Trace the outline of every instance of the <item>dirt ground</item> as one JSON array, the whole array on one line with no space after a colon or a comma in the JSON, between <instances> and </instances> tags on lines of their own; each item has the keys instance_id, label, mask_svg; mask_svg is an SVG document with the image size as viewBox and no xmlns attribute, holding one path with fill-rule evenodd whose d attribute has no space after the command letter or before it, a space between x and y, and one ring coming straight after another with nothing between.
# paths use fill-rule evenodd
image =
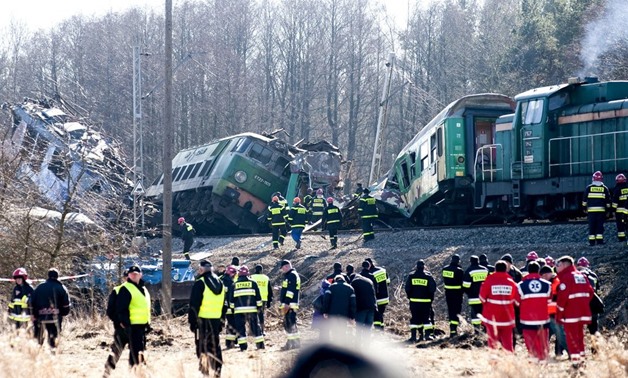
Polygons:
<instances>
[{"instance_id":1,"label":"dirt ground","mask_svg":"<svg viewBox=\"0 0 628 378\"><path fill-rule=\"evenodd\" d=\"M384 368L389 377L433 377L456 376L491 377L628 377L628 326L627 307L628 248L616 244L587 249L581 241L566 237L567 231L557 230L560 241L533 237L534 243L527 242L517 233L546 232L522 230L501 231L517 242L486 242L489 230L457 235L462 241L445 241L438 235L426 235L422 230L382 234L364 247L356 234L342 236L339 250L329 250L329 242L318 235L307 235L300 250L291 249L287 246L278 251L271 251L268 238L218 238L197 240L193 252L211 252L210 260L215 264L229 263L232 256L238 256L249 268L262 263L274 286L280 283L279 260L290 259L302 278L302 297L299 325L304 347L299 351L279 351L285 340L276 306L267 313L266 349L262 351L225 350L223 377L278 377L287 374L301 351L317 344L318 334L310 328L312 310L310 304L317 294L321 279L332 271L334 261L359 267L364 258L372 257L377 264L386 267L391 278L391 304L386 315L387 332L375 334L365 342L357 343L352 338L335 340L339 346L368 357ZM443 336L433 342L416 347L403 342L408 336L409 313L401 282L419 257L439 276L440 269L454 252L460 254L465 268L470 254L486 253L493 262L505 253L511 253L519 263L532 248L544 256L549 250L553 256L586 254L602 281L602 295L606 305L606 313L601 317L602 336L587 336L587 346L594 346L595 354L589 353L585 367L575 371L565 357L552 357L548 363L538 364L529 359L523 343L519 341L514 355L488 350L481 339L465 336L450 341ZM5 323L0 338L0 370L4 376L30 375L40 377L101 377L111 339L112 327L108 319L70 316L65 323L60 346L54 355L46 347L40 348L24 334L17 334ZM192 333L188 330L186 316L172 319L156 318L153 323L154 332L148 336L147 367L130 373L127 363L128 355L126 351L112 377L134 376L145 377L201 377L194 350ZM442 336L448 328L442 291L435 300L436 326ZM471 330L464 320L461 326L463 332ZM335 376L346 377L348 372L338 371Z\"/></svg>"}]
</instances>

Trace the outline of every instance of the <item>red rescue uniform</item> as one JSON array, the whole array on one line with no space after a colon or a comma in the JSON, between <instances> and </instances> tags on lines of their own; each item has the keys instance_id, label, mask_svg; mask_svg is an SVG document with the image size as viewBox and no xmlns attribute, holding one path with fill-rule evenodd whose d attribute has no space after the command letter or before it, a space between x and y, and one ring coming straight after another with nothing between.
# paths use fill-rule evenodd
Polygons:
<instances>
[{"instance_id":1,"label":"red rescue uniform","mask_svg":"<svg viewBox=\"0 0 628 378\"><path fill-rule=\"evenodd\" d=\"M487 331L489 347L495 349L501 344L504 349L511 352L514 352L513 340L512 333L515 326L515 315L514 306L516 301L518 289L517 285L507 272L495 272L487 277L481 286L479 298L483 304L482 312L479 316Z\"/></svg>"}]
</instances>

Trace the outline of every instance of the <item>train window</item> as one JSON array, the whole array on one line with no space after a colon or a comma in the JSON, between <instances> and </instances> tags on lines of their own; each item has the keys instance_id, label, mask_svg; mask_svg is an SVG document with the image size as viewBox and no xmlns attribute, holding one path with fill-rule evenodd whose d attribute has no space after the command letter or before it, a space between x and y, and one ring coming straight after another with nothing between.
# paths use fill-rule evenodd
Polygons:
<instances>
[{"instance_id":1,"label":"train window","mask_svg":"<svg viewBox=\"0 0 628 378\"><path fill-rule=\"evenodd\" d=\"M429 151L427 141L420 146L420 150L421 162L420 167L421 171L425 170L429 164L428 160L429 156Z\"/></svg>"},{"instance_id":2,"label":"train window","mask_svg":"<svg viewBox=\"0 0 628 378\"><path fill-rule=\"evenodd\" d=\"M185 167L180 167L176 168L180 171L175 175L173 172L172 176L172 181L179 181L182 175L183 177L183 172L185 172Z\"/></svg>"},{"instance_id":3,"label":"train window","mask_svg":"<svg viewBox=\"0 0 628 378\"><path fill-rule=\"evenodd\" d=\"M439 157L442 157L443 155L443 128L441 127L440 126L437 130L437 152Z\"/></svg>"},{"instance_id":4,"label":"train window","mask_svg":"<svg viewBox=\"0 0 628 378\"><path fill-rule=\"evenodd\" d=\"M200 173L200 176L205 176L208 174L214 160L213 158L206 161Z\"/></svg>"},{"instance_id":5,"label":"train window","mask_svg":"<svg viewBox=\"0 0 628 378\"><path fill-rule=\"evenodd\" d=\"M156 185L162 184L164 175L163 174L159 176L158 176L155 180L151 185L151 186L155 186Z\"/></svg>"},{"instance_id":6,"label":"train window","mask_svg":"<svg viewBox=\"0 0 628 378\"><path fill-rule=\"evenodd\" d=\"M231 141L232 140L224 140L215 145L216 146L214 150L212 151L211 156L213 157L219 155Z\"/></svg>"},{"instance_id":7,"label":"train window","mask_svg":"<svg viewBox=\"0 0 628 378\"><path fill-rule=\"evenodd\" d=\"M410 186L410 182L408 172L408 165L406 161L404 161L401 165L401 169L403 186L404 188L408 188Z\"/></svg>"},{"instance_id":8,"label":"train window","mask_svg":"<svg viewBox=\"0 0 628 378\"><path fill-rule=\"evenodd\" d=\"M524 125L537 124L541 122L543 118L543 111L544 99L535 99L522 103L522 121Z\"/></svg>"},{"instance_id":9,"label":"train window","mask_svg":"<svg viewBox=\"0 0 628 378\"><path fill-rule=\"evenodd\" d=\"M181 167L176 167L178 168L175 168L172 174L172 178L175 182L178 176L182 171Z\"/></svg>"},{"instance_id":10,"label":"train window","mask_svg":"<svg viewBox=\"0 0 628 378\"><path fill-rule=\"evenodd\" d=\"M245 138L239 138L239 139L236 143L232 151L242 153L246 152L247 149L251 143L251 139Z\"/></svg>"},{"instance_id":11,"label":"train window","mask_svg":"<svg viewBox=\"0 0 628 378\"><path fill-rule=\"evenodd\" d=\"M249 152L249 156L263 164L267 164L271 160L272 156L272 151L257 143L254 143Z\"/></svg>"},{"instance_id":12,"label":"train window","mask_svg":"<svg viewBox=\"0 0 628 378\"><path fill-rule=\"evenodd\" d=\"M189 178L191 179L192 178L196 177L196 175L198 172L202 164L202 162L198 162L200 163L195 164L192 172Z\"/></svg>"},{"instance_id":13,"label":"train window","mask_svg":"<svg viewBox=\"0 0 628 378\"><path fill-rule=\"evenodd\" d=\"M430 140L430 162L433 163L436 161L437 149L437 140L436 133L435 133L431 135Z\"/></svg>"},{"instance_id":14,"label":"train window","mask_svg":"<svg viewBox=\"0 0 628 378\"><path fill-rule=\"evenodd\" d=\"M570 104L570 100L569 93L564 92L560 92L556 94L549 98L548 107L549 111L552 111Z\"/></svg>"},{"instance_id":15,"label":"train window","mask_svg":"<svg viewBox=\"0 0 628 378\"><path fill-rule=\"evenodd\" d=\"M411 163L410 170L410 177L411 179L415 177L416 175L416 152L411 152L409 155Z\"/></svg>"},{"instance_id":16,"label":"train window","mask_svg":"<svg viewBox=\"0 0 628 378\"><path fill-rule=\"evenodd\" d=\"M185 173L182 175L181 180L185 180L189 178L192 171L195 165L191 164L187 166L185 170Z\"/></svg>"},{"instance_id":17,"label":"train window","mask_svg":"<svg viewBox=\"0 0 628 378\"><path fill-rule=\"evenodd\" d=\"M289 165L289 161L283 157L279 156L281 157L278 157L274 168L273 171L284 176L289 177L290 175Z\"/></svg>"}]
</instances>

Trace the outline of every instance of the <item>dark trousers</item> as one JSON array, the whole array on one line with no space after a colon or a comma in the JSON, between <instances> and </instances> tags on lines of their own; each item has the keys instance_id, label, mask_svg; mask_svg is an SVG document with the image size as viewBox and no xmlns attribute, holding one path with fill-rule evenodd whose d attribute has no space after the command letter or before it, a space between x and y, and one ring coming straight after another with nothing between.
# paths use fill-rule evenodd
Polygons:
<instances>
[{"instance_id":1,"label":"dark trousers","mask_svg":"<svg viewBox=\"0 0 628 378\"><path fill-rule=\"evenodd\" d=\"M252 313L243 313L235 314L234 318L236 330L238 334L237 342L241 350L246 350L248 347L246 329L247 322L251 331L255 337L255 343L258 348L263 346L264 341L261 329L259 326L257 312Z\"/></svg>"},{"instance_id":2,"label":"dark trousers","mask_svg":"<svg viewBox=\"0 0 628 378\"><path fill-rule=\"evenodd\" d=\"M56 348L58 343L57 339L59 334L61 330L62 318L57 320L38 320L34 322L34 336L38 341L40 345L43 345L44 339L44 327L47 333L47 339L49 344L51 348Z\"/></svg>"},{"instance_id":3,"label":"dark trousers","mask_svg":"<svg viewBox=\"0 0 628 378\"><path fill-rule=\"evenodd\" d=\"M296 312L291 308L284 316L284 322L283 322L285 333L286 331L287 342L286 346L290 348L296 348L300 347L300 337L298 332L297 323L297 316Z\"/></svg>"},{"instance_id":4,"label":"dark trousers","mask_svg":"<svg viewBox=\"0 0 628 378\"><path fill-rule=\"evenodd\" d=\"M108 357L105 366L105 375L108 375L111 370L115 369L117 364L126 345L129 344L129 340L128 335L125 329L120 328L116 327L114 331L114 338L113 342L111 346L111 352Z\"/></svg>"},{"instance_id":5,"label":"dark trousers","mask_svg":"<svg viewBox=\"0 0 628 378\"><path fill-rule=\"evenodd\" d=\"M617 234L619 241L625 241L626 239L626 232L628 220L627 218L628 218L627 214L620 212L616 212L615 214L617 230Z\"/></svg>"},{"instance_id":6,"label":"dark trousers","mask_svg":"<svg viewBox=\"0 0 628 378\"><path fill-rule=\"evenodd\" d=\"M374 219L372 218L368 218L364 219L364 217L361 221L362 224L363 236L364 241L373 240L374 238L373 223Z\"/></svg>"},{"instance_id":7,"label":"dark trousers","mask_svg":"<svg viewBox=\"0 0 628 378\"><path fill-rule=\"evenodd\" d=\"M457 330L459 323L459 315L462 311L463 293L461 289L453 289L455 290L446 289L445 294L448 311L448 317L450 328L450 336L457 334Z\"/></svg>"},{"instance_id":8,"label":"dark trousers","mask_svg":"<svg viewBox=\"0 0 628 378\"><path fill-rule=\"evenodd\" d=\"M226 343L226 347L227 349L231 348L235 346L237 337L236 336L236 331L234 315L230 313L226 314L226 338L225 336Z\"/></svg>"},{"instance_id":9,"label":"dark trousers","mask_svg":"<svg viewBox=\"0 0 628 378\"><path fill-rule=\"evenodd\" d=\"M186 239L182 240L184 241L183 253L186 259L190 259L189 255L188 251L189 252L193 244L193 238L188 238L190 239Z\"/></svg>"},{"instance_id":10,"label":"dark trousers","mask_svg":"<svg viewBox=\"0 0 628 378\"><path fill-rule=\"evenodd\" d=\"M132 366L140 364L145 362L144 359L143 353L145 350L146 339L145 338L145 334L146 324L134 324L129 327L125 329L128 333L129 345L130 352L129 355L129 364Z\"/></svg>"},{"instance_id":11,"label":"dark trousers","mask_svg":"<svg viewBox=\"0 0 628 378\"><path fill-rule=\"evenodd\" d=\"M592 335L596 333L598 330L598 324L599 314L595 313L592 313L592 319L591 323L587 325L588 330Z\"/></svg>"},{"instance_id":12,"label":"dark trousers","mask_svg":"<svg viewBox=\"0 0 628 378\"><path fill-rule=\"evenodd\" d=\"M431 330L432 326L430 322L431 309L431 302L410 302L410 306L409 304L411 314L410 325L410 330L418 329L420 336L423 336L424 329L427 332ZM429 334L425 335L429 337Z\"/></svg>"},{"instance_id":13,"label":"dark trousers","mask_svg":"<svg viewBox=\"0 0 628 378\"><path fill-rule=\"evenodd\" d=\"M265 323L265 318L266 302L264 301L262 305L262 307L257 313L258 317L258 321L262 334L263 336L265 332L264 321Z\"/></svg>"},{"instance_id":14,"label":"dark trousers","mask_svg":"<svg viewBox=\"0 0 628 378\"><path fill-rule=\"evenodd\" d=\"M373 325L378 328L383 328L384 326L384 315L386 308L387 304L378 304L377 306L377 310L374 315L374 321Z\"/></svg>"},{"instance_id":15,"label":"dark trousers","mask_svg":"<svg viewBox=\"0 0 628 378\"><path fill-rule=\"evenodd\" d=\"M199 363L199 370L204 374L208 373L207 363L219 376L223 363L222 354L219 337L222 329L222 323L221 319L210 319L198 318L198 328L195 334L196 353L200 360Z\"/></svg>"},{"instance_id":16,"label":"dark trousers","mask_svg":"<svg viewBox=\"0 0 628 378\"><path fill-rule=\"evenodd\" d=\"M283 245L287 232L286 227L285 225L282 225L278 226L272 226L272 234L273 248L279 248L279 245Z\"/></svg>"},{"instance_id":17,"label":"dark trousers","mask_svg":"<svg viewBox=\"0 0 628 378\"><path fill-rule=\"evenodd\" d=\"M593 245L596 243L601 244L604 242L603 238L604 230L605 212L589 212L588 215L589 235L588 238L590 244Z\"/></svg>"},{"instance_id":18,"label":"dark trousers","mask_svg":"<svg viewBox=\"0 0 628 378\"><path fill-rule=\"evenodd\" d=\"M482 323L480 318L479 317L479 316L482 312L482 305L481 303L479 304L471 304L469 305L471 314L471 322L475 329L476 334L481 328Z\"/></svg>"},{"instance_id":19,"label":"dark trousers","mask_svg":"<svg viewBox=\"0 0 628 378\"><path fill-rule=\"evenodd\" d=\"M332 247L337 247L337 241L338 227L336 226L328 226L328 231L331 244Z\"/></svg>"}]
</instances>

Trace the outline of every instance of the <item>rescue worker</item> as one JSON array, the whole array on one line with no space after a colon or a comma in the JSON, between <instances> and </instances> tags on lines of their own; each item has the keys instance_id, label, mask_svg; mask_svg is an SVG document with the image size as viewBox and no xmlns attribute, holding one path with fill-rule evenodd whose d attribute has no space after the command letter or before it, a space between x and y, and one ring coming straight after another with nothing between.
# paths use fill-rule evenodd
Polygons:
<instances>
[{"instance_id":1,"label":"rescue worker","mask_svg":"<svg viewBox=\"0 0 628 378\"><path fill-rule=\"evenodd\" d=\"M362 183L357 183L356 186L356 188L353 194L353 198L358 198L362 196L363 192L363 187Z\"/></svg>"},{"instance_id":2,"label":"rescue worker","mask_svg":"<svg viewBox=\"0 0 628 378\"><path fill-rule=\"evenodd\" d=\"M479 257L479 264L482 266L486 267L489 273L489 274L494 272L495 270L494 266L489 263L488 258L486 254L481 254Z\"/></svg>"},{"instance_id":3,"label":"rescue worker","mask_svg":"<svg viewBox=\"0 0 628 378\"><path fill-rule=\"evenodd\" d=\"M333 265L333 272L330 274L326 276L326 280L332 285L335 281L336 276L341 275L343 275L345 283L346 282L348 282L348 276L345 275L342 270L342 264L339 262L335 262Z\"/></svg>"},{"instance_id":4,"label":"rescue worker","mask_svg":"<svg viewBox=\"0 0 628 378\"><path fill-rule=\"evenodd\" d=\"M370 191L368 188L364 188L362 198L361 196L358 210L361 221L363 233L363 239L365 243L375 238L373 227L373 222L378 219L378 214L376 206L376 202L374 198L370 196Z\"/></svg>"},{"instance_id":5,"label":"rescue worker","mask_svg":"<svg viewBox=\"0 0 628 378\"><path fill-rule=\"evenodd\" d=\"M128 270L124 269L120 285L114 287L111 292L108 298L106 312L107 315L112 322L114 327L114 340L111 346L111 352L108 357L105 366L104 378L110 376L111 370L115 370L117 362L118 362L125 347L129 342L128 336L125 330L121 326L117 318L116 302L118 294L123 284L127 282L128 274Z\"/></svg>"},{"instance_id":6,"label":"rescue worker","mask_svg":"<svg viewBox=\"0 0 628 378\"><path fill-rule=\"evenodd\" d=\"M195 336L196 355L199 359L199 369L203 375L208 375L210 366L214 373L215 378L220 376L223 362L219 336L222 329L223 309L225 298L225 290L222 282L213 272L212 264L207 260L201 260L198 270L200 274L193 285L191 293L188 314L188 322L191 330Z\"/></svg>"},{"instance_id":7,"label":"rescue worker","mask_svg":"<svg viewBox=\"0 0 628 378\"><path fill-rule=\"evenodd\" d=\"M547 265L539 270L541 277L550 283L552 296L550 301L548 304L548 311L550 319L549 328L549 338L552 334L555 335L555 345L554 350L556 358L557 357L561 356L566 349L566 341L563 326L556 321L557 306L556 305L557 292L560 281L553 269Z\"/></svg>"},{"instance_id":8,"label":"rescue worker","mask_svg":"<svg viewBox=\"0 0 628 378\"><path fill-rule=\"evenodd\" d=\"M322 227L323 230L327 229L328 231L331 245L331 249L337 249L337 237L338 231L342 223L342 214L339 208L334 205L334 199L331 197L327 197L327 206L323 212L322 221L323 226Z\"/></svg>"},{"instance_id":9,"label":"rescue worker","mask_svg":"<svg viewBox=\"0 0 628 378\"><path fill-rule=\"evenodd\" d=\"M291 233L292 237L296 244L296 249L301 249L301 241L302 233L306 225L307 220L309 215L307 209L300 203L301 201L299 197L295 197L293 200L293 204L288 214L288 220L290 224L291 228Z\"/></svg>"},{"instance_id":10,"label":"rescue worker","mask_svg":"<svg viewBox=\"0 0 628 378\"><path fill-rule=\"evenodd\" d=\"M238 271L238 279L234 282L233 289L229 293L229 303L234 315L235 326L238 334L237 344L242 352L248 349L248 344L246 330L247 323L254 336L254 341L257 349L265 349L263 334L258 322L258 314L262 309L263 304L257 283L249 278L249 270L246 265L242 265Z\"/></svg>"},{"instance_id":11,"label":"rescue worker","mask_svg":"<svg viewBox=\"0 0 628 378\"><path fill-rule=\"evenodd\" d=\"M475 335L480 333L482 321L479 315L482 313L482 303L479 297L480 288L488 275L488 270L479 264L479 258L475 255L470 256L470 266L464 271L462 287L464 291L467 295L469 308L471 313L471 322L474 328Z\"/></svg>"},{"instance_id":12,"label":"rescue worker","mask_svg":"<svg viewBox=\"0 0 628 378\"><path fill-rule=\"evenodd\" d=\"M323 301L323 315L325 319L339 320L330 324L338 324L339 327L342 326L341 321L354 321L356 312L356 297L355 292L352 286L346 283L346 278L343 274L339 274L334 278L334 282L325 290ZM332 330L329 327L327 330L323 330L325 334L320 336L329 338ZM343 334L340 329L333 329L334 333ZM326 322L327 326L331 323ZM346 333L347 328L344 329Z\"/></svg>"},{"instance_id":13,"label":"rescue worker","mask_svg":"<svg viewBox=\"0 0 628 378\"><path fill-rule=\"evenodd\" d=\"M460 257L458 254L454 254L451 258L451 263L442 270L442 274L445 292L445 296L448 310L449 327L450 331L449 336L452 337L457 336L457 330L459 323L459 315L462 311L463 291L463 286L462 288L464 272L460 266Z\"/></svg>"},{"instance_id":14,"label":"rescue worker","mask_svg":"<svg viewBox=\"0 0 628 378\"><path fill-rule=\"evenodd\" d=\"M303 204L309 212L310 210L311 212L311 207L313 199L313 189L310 187L308 187L306 191L306 194L303 198Z\"/></svg>"},{"instance_id":15,"label":"rescue worker","mask_svg":"<svg viewBox=\"0 0 628 378\"><path fill-rule=\"evenodd\" d=\"M223 310L226 321L226 332L225 341L226 349L232 348L236 346L236 338L237 340L236 332L235 321L233 312L229 305L228 300L228 296L230 291L232 291L235 278L237 271L233 265L228 265L225 271L221 278L225 292L224 306Z\"/></svg>"},{"instance_id":16,"label":"rescue worker","mask_svg":"<svg viewBox=\"0 0 628 378\"><path fill-rule=\"evenodd\" d=\"M615 216L617 231L617 236L619 241L626 241L626 231L628 223L628 185L626 182L626 177L623 173L616 176L616 184L612 192L612 207L615 212Z\"/></svg>"},{"instance_id":17,"label":"rescue worker","mask_svg":"<svg viewBox=\"0 0 628 378\"><path fill-rule=\"evenodd\" d=\"M58 336L61 331L63 317L69 314L71 306L67 289L58 281L59 273L57 269L52 268L47 272L48 279L43 283L37 286L31 295L31 300L32 314L34 325L34 334L40 345L44 343L44 327L47 333L49 346L54 350L58 345Z\"/></svg>"},{"instance_id":18,"label":"rescue worker","mask_svg":"<svg viewBox=\"0 0 628 378\"><path fill-rule=\"evenodd\" d=\"M584 191L582 205L587 216L589 225L589 234L588 238L590 247L596 244L604 244L604 224L606 216L606 211L610 209L611 203L611 198L609 190L602 182L603 176L600 171L596 171L592 176L592 183Z\"/></svg>"},{"instance_id":19,"label":"rescue worker","mask_svg":"<svg viewBox=\"0 0 628 378\"><path fill-rule=\"evenodd\" d=\"M356 332L356 334L358 341L367 339L370 334L374 320L374 316L377 309L375 290L374 284L370 279L365 277L361 274L353 274L351 277L351 285L355 291L356 299L356 313L355 318L356 324L360 326Z\"/></svg>"},{"instance_id":20,"label":"rescue worker","mask_svg":"<svg viewBox=\"0 0 628 378\"><path fill-rule=\"evenodd\" d=\"M280 245L283 245L287 232L286 229L286 224L287 212L284 205L283 207L279 202L279 196L273 196L271 205L269 205L268 210L268 215L267 219L270 223L271 228L272 232L272 237L273 249L278 249Z\"/></svg>"},{"instance_id":21,"label":"rescue worker","mask_svg":"<svg viewBox=\"0 0 628 378\"><path fill-rule=\"evenodd\" d=\"M149 291L145 287L142 278L142 269L137 265L129 266L127 280L118 291L115 304L116 312L116 319L128 336L130 353L129 362L131 366L145 363L145 358L143 353L146 347L146 332L150 331L151 313L151 303Z\"/></svg>"},{"instance_id":22,"label":"rescue worker","mask_svg":"<svg viewBox=\"0 0 628 378\"><path fill-rule=\"evenodd\" d=\"M552 292L551 283L541 278L540 273L540 266L535 262L530 262L527 266L528 273L518 285L518 299L520 310L520 320L523 330L523 335L526 346L530 355L540 361L544 361L548 358L549 342L548 330L550 321L548 305L552 297Z\"/></svg>"},{"instance_id":23,"label":"rescue worker","mask_svg":"<svg viewBox=\"0 0 628 378\"><path fill-rule=\"evenodd\" d=\"M346 264L348 265L345 268L345 276L347 280L346 282L350 285L352 281L355 276L354 266L350 264Z\"/></svg>"},{"instance_id":24,"label":"rescue worker","mask_svg":"<svg viewBox=\"0 0 628 378\"><path fill-rule=\"evenodd\" d=\"M557 321L563 325L567 344L567 349L574 367L579 367L585 354L584 335L584 325L591 323L591 315L590 302L593 297L594 292L586 276L576 270L574 263L573 258L569 256L564 256L557 260L558 277L560 281L557 293L557 312L556 317Z\"/></svg>"},{"instance_id":25,"label":"rescue worker","mask_svg":"<svg viewBox=\"0 0 628 378\"><path fill-rule=\"evenodd\" d=\"M382 267L375 266L371 258L364 259L370 264L369 272L372 274L375 281L376 288L377 308L373 324L375 328L383 331L384 327L384 314L389 301L388 285L390 284L390 280L385 269Z\"/></svg>"},{"instance_id":26,"label":"rescue worker","mask_svg":"<svg viewBox=\"0 0 628 378\"><path fill-rule=\"evenodd\" d=\"M409 275L405 283L405 291L408 298L411 316L410 323L410 331L411 335L407 342L414 343L425 340L434 340L433 331L434 327L430 320L430 316L432 308L432 303L436 289L436 284L434 279L430 273L425 271L425 265L423 260L417 260L415 271Z\"/></svg>"},{"instance_id":27,"label":"rescue worker","mask_svg":"<svg viewBox=\"0 0 628 378\"><path fill-rule=\"evenodd\" d=\"M263 273L263 269L262 265L257 264L254 269L255 273L250 276L251 279L257 283L260 293L262 301L262 307L258 312L259 324L263 335L265 335L265 328L264 324L265 314L265 309L271 307L271 303L273 299L273 293L269 277Z\"/></svg>"},{"instance_id":28,"label":"rescue worker","mask_svg":"<svg viewBox=\"0 0 628 378\"><path fill-rule=\"evenodd\" d=\"M502 256L501 260L507 263L507 272L516 283L522 282L523 274L513 263L513 259L511 254L507 253ZM519 320L519 308L518 306L514 308L515 314L515 319L516 325L513 331L513 346L517 345L516 344L517 334L522 334L521 324Z\"/></svg>"},{"instance_id":29,"label":"rescue worker","mask_svg":"<svg viewBox=\"0 0 628 378\"><path fill-rule=\"evenodd\" d=\"M323 189L319 188L316 192L316 197L312 200L311 209L311 223L314 224L322 219L323 215L326 205L325 199L323 197ZM315 227L313 229L317 231L318 227Z\"/></svg>"},{"instance_id":30,"label":"rescue worker","mask_svg":"<svg viewBox=\"0 0 628 378\"><path fill-rule=\"evenodd\" d=\"M181 237L184 243L183 252L184 255L187 260L190 260L189 252L193 244L194 238L196 232L193 226L185 221L185 217L181 217L178 219L178 223L181 229Z\"/></svg>"},{"instance_id":31,"label":"rescue worker","mask_svg":"<svg viewBox=\"0 0 628 378\"><path fill-rule=\"evenodd\" d=\"M293 267L290 261L286 260L282 260L280 264L281 270L284 274L280 294L280 309L284 317L284 327L287 337L287 343L280 349L287 350L300 348L300 338L297 326L297 311L299 308L299 297L301 282L299 275Z\"/></svg>"},{"instance_id":32,"label":"rescue worker","mask_svg":"<svg viewBox=\"0 0 628 378\"><path fill-rule=\"evenodd\" d=\"M546 266L550 267L553 272L555 268L555 262L554 258L550 256L546 256L544 259L546 264Z\"/></svg>"},{"instance_id":33,"label":"rescue worker","mask_svg":"<svg viewBox=\"0 0 628 378\"><path fill-rule=\"evenodd\" d=\"M593 272L590 268L590 263L586 257L580 257L577 261L577 270L586 276L593 289L595 294L599 293L600 281L596 273ZM588 326L589 334L595 334L598 330L598 323L599 313L592 311L592 317L591 322Z\"/></svg>"},{"instance_id":34,"label":"rescue worker","mask_svg":"<svg viewBox=\"0 0 628 378\"><path fill-rule=\"evenodd\" d=\"M18 330L23 324L26 328L31 318L30 303L30 298L34 290L27 281L28 277L27 271L23 268L18 268L14 271L12 276L16 284L12 291L11 302L9 302L9 319L15 323Z\"/></svg>"},{"instance_id":35,"label":"rescue worker","mask_svg":"<svg viewBox=\"0 0 628 378\"><path fill-rule=\"evenodd\" d=\"M539 257L536 251L530 251L526 256L526 262L524 266L520 269L521 274L522 272L522 277L526 275L528 271L528 265L532 262L536 262L539 258Z\"/></svg>"},{"instance_id":36,"label":"rescue worker","mask_svg":"<svg viewBox=\"0 0 628 378\"><path fill-rule=\"evenodd\" d=\"M495 267L495 272L487 277L481 285L479 296L482 306L480 317L485 327L488 338L488 348L497 349L501 343L503 349L510 352L514 352L513 337L513 330L515 326L515 317L514 310L518 289L517 285L507 272L507 263L501 260L496 262Z\"/></svg>"}]
</instances>

